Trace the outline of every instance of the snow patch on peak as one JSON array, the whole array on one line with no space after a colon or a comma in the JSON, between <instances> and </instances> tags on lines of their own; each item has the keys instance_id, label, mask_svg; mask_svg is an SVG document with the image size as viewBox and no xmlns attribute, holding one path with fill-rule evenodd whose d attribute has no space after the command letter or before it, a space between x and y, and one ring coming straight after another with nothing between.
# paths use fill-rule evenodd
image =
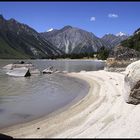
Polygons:
<instances>
[{"instance_id":1,"label":"snow patch on peak","mask_svg":"<svg viewBox=\"0 0 140 140\"><path fill-rule=\"evenodd\" d=\"M126 37L126 34L122 32L120 32L115 35L117 36L121 36L125 35Z\"/></svg>"},{"instance_id":2,"label":"snow patch on peak","mask_svg":"<svg viewBox=\"0 0 140 140\"><path fill-rule=\"evenodd\" d=\"M47 32L49 32L53 30L53 28L50 28L50 30L49 28Z\"/></svg>"}]
</instances>

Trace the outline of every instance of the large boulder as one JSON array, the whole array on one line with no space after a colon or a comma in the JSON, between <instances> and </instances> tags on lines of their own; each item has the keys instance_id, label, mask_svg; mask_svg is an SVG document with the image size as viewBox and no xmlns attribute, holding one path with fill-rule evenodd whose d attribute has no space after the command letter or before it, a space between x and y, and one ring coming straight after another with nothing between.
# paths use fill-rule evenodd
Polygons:
<instances>
[{"instance_id":1,"label":"large boulder","mask_svg":"<svg viewBox=\"0 0 140 140\"><path fill-rule=\"evenodd\" d=\"M135 62L134 62L127 66L126 68L124 82L124 98L126 102L131 104L135 104L135 105L140 103L140 60Z\"/></svg>"}]
</instances>

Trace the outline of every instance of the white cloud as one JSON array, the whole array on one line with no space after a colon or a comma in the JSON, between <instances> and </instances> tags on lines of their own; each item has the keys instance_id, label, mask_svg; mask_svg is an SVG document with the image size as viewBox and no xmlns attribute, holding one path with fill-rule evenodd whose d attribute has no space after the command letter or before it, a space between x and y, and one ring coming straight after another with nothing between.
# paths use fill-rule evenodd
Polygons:
<instances>
[{"instance_id":1,"label":"white cloud","mask_svg":"<svg viewBox=\"0 0 140 140\"><path fill-rule=\"evenodd\" d=\"M92 17L91 16L90 21L95 21L96 19L96 17Z\"/></svg>"},{"instance_id":2,"label":"white cloud","mask_svg":"<svg viewBox=\"0 0 140 140\"><path fill-rule=\"evenodd\" d=\"M53 30L53 28L50 28L50 30L49 28L47 32L49 32Z\"/></svg>"},{"instance_id":3,"label":"white cloud","mask_svg":"<svg viewBox=\"0 0 140 140\"><path fill-rule=\"evenodd\" d=\"M107 15L109 16L107 17L112 18L118 18L119 16L117 14L111 13Z\"/></svg>"}]
</instances>

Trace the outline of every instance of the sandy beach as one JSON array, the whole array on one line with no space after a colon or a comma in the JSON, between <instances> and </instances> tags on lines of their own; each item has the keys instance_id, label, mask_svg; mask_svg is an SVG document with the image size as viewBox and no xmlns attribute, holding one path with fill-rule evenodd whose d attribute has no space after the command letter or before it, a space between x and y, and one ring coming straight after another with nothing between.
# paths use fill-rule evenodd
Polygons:
<instances>
[{"instance_id":1,"label":"sandy beach","mask_svg":"<svg viewBox=\"0 0 140 140\"><path fill-rule=\"evenodd\" d=\"M36 120L22 124L17 125L4 129L0 130L0 132L4 134L9 135L15 138L102 138L119 138L123 137L127 138L134 137L140 137L140 120L139 116L140 110L140 105L134 105L125 103L123 96L123 83L124 75L123 73L107 72L103 70L98 71L84 72L74 73L70 73L67 75L76 77L85 80L90 84L90 88L89 92L83 99L78 102L74 102L67 106L53 113L46 117L45 116Z\"/></svg>"}]
</instances>

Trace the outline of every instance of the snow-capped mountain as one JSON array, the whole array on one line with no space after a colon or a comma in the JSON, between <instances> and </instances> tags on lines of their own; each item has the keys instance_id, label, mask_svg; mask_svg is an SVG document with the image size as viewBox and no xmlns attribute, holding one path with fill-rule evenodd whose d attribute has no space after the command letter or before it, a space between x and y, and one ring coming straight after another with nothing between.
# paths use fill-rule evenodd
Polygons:
<instances>
[{"instance_id":1,"label":"snow-capped mountain","mask_svg":"<svg viewBox=\"0 0 140 140\"><path fill-rule=\"evenodd\" d=\"M122 32L120 32L115 35L117 36L127 36L127 34Z\"/></svg>"},{"instance_id":2,"label":"snow-capped mountain","mask_svg":"<svg viewBox=\"0 0 140 140\"><path fill-rule=\"evenodd\" d=\"M107 34L102 37L102 41L103 40L107 43L111 45L111 47L114 47L120 44L121 42L122 41L128 38L129 36L121 32L115 35L113 34Z\"/></svg>"},{"instance_id":3,"label":"snow-capped mountain","mask_svg":"<svg viewBox=\"0 0 140 140\"><path fill-rule=\"evenodd\" d=\"M49 28L47 32L53 31L53 28L50 28L50 30Z\"/></svg>"}]
</instances>

